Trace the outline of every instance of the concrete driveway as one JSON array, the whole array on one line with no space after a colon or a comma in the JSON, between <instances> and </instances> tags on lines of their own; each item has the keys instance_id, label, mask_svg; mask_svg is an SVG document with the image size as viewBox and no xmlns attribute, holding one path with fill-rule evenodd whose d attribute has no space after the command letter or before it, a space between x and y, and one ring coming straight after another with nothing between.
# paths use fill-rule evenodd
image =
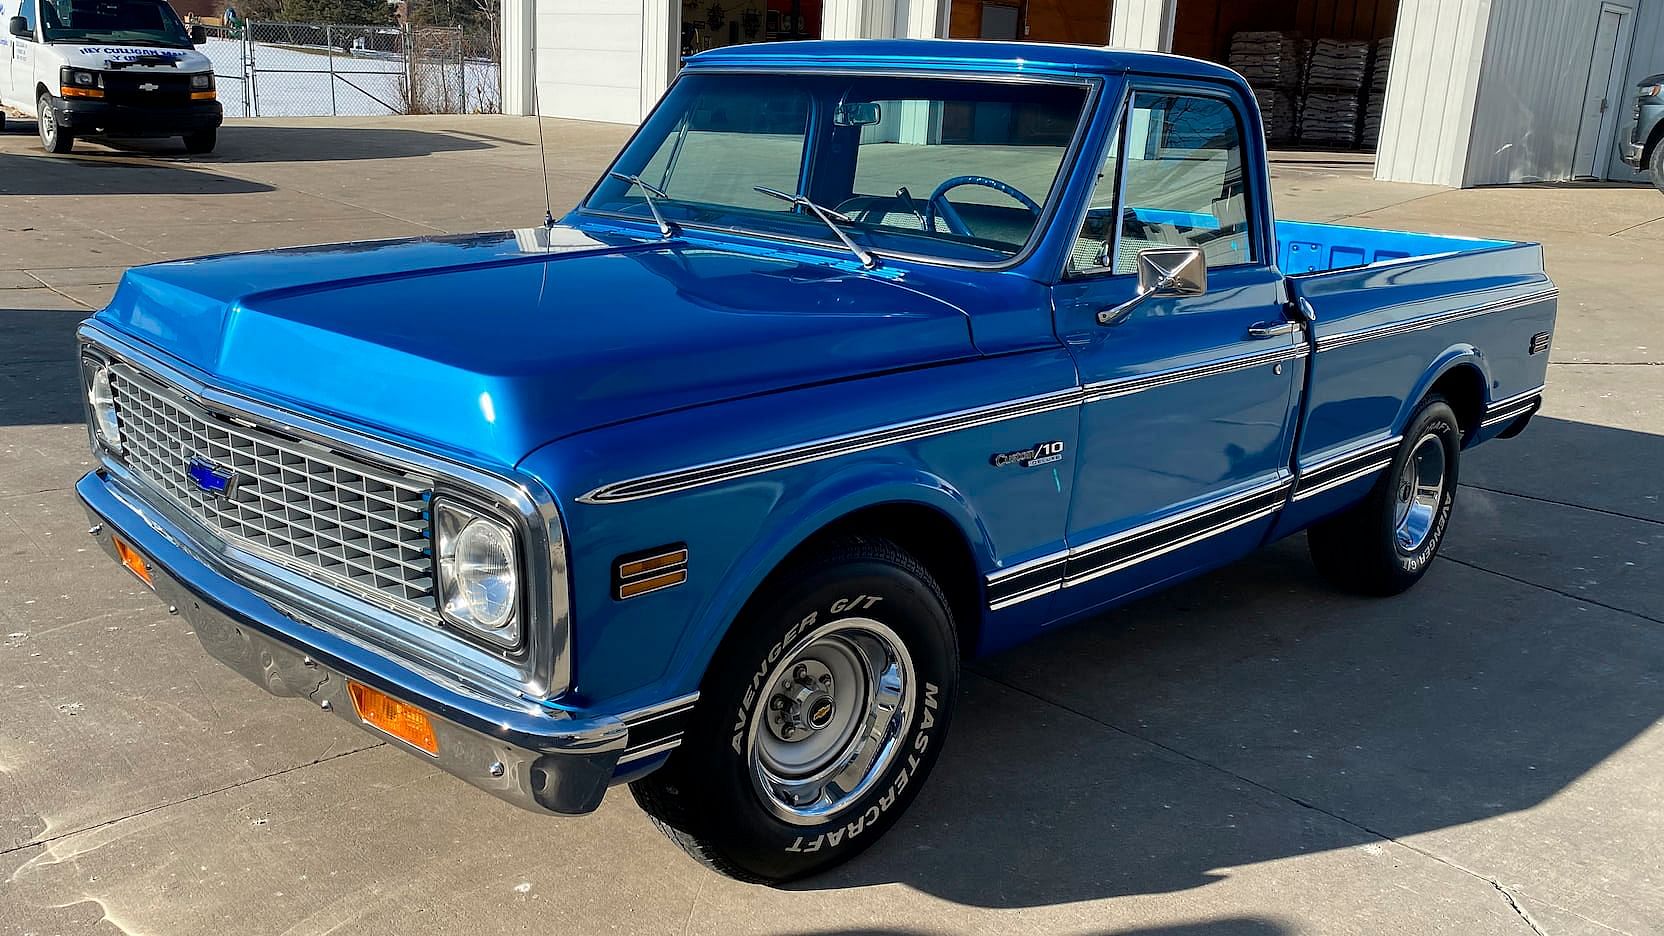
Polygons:
<instances>
[{"instance_id":1,"label":"concrete driveway","mask_svg":"<svg viewBox=\"0 0 1664 936\"><path fill-rule=\"evenodd\" d=\"M1354 159L1289 156L1275 167L1282 216L1542 241L1563 297L1545 410L1522 439L1485 446L1463 462L1463 489L1445 555L1413 593L1383 602L1337 595L1314 576L1300 537L1169 593L974 666L953 738L931 784L897 830L852 865L785 891L738 885L701 870L660 837L621 789L593 817L565 822L523 814L303 704L271 698L206 658L187 628L91 546L69 487L89 462L70 345L75 322L106 301L122 267L156 259L287 244L535 225L543 214L535 125L520 118L233 122L214 157L183 158L167 144L120 152L83 144L72 158L44 158L23 121L0 136L0 933L576 933L1009 934L1664 933L1664 368L1664 197L1649 189L1587 185L1460 191L1374 183ZM558 211L578 198L628 132L623 128L548 121L550 185Z\"/></svg>"}]
</instances>

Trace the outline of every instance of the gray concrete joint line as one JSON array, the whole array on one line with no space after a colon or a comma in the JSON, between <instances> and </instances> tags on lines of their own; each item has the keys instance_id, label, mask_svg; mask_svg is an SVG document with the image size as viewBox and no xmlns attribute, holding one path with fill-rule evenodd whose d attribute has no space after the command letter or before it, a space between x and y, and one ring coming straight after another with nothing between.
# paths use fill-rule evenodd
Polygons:
<instances>
[{"instance_id":1,"label":"gray concrete joint line","mask_svg":"<svg viewBox=\"0 0 1664 936\"><path fill-rule=\"evenodd\" d=\"M1440 554L1439 559L1451 562L1484 573L1494 575L1523 586L1543 590L1580 603L1595 606L1618 613L1627 615L1658 624L1664 624L1664 620L1634 610L1616 606L1586 596L1568 592L1546 585L1529 581L1467 561Z\"/></svg>"},{"instance_id":2,"label":"gray concrete joint line","mask_svg":"<svg viewBox=\"0 0 1664 936\"><path fill-rule=\"evenodd\" d=\"M1490 885L1503 896L1513 910L1537 936L1546 936L1501 883L1487 876L1418 846L1403 841L1315 804L1219 765L1131 730L1119 726L1028 689L1011 684L979 671L971 671L983 679L1080 717L1090 722L1179 757L1199 766L1223 775L1300 807L1320 814L1366 834L1395 845Z\"/></svg>"},{"instance_id":3,"label":"gray concrete joint line","mask_svg":"<svg viewBox=\"0 0 1664 936\"><path fill-rule=\"evenodd\" d=\"M1466 482L1460 482L1459 487L1470 488L1496 494L1597 513L1608 516L1650 524L1664 525L1664 521L1632 515L1626 513L1528 494Z\"/></svg>"},{"instance_id":4,"label":"gray concrete joint line","mask_svg":"<svg viewBox=\"0 0 1664 936\"><path fill-rule=\"evenodd\" d=\"M115 825L136 818L189 803L207 797L311 767L330 761L386 746L385 742L378 742L332 755L322 756L310 761L277 770L272 772L141 809L132 813L100 822L78 829L67 830L56 835L37 839L0 849L0 857L30 848L52 844L63 839Z\"/></svg>"},{"instance_id":5,"label":"gray concrete joint line","mask_svg":"<svg viewBox=\"0 0 1664 936\"><path fill-rule=\"evenodd\" d=\"M1544 932L1520 904L1513 894L1500 883L1493 881L1492 885L1500 893L1511 908L1536 936L1545 936Z\"/></svg>"}]
</instances>

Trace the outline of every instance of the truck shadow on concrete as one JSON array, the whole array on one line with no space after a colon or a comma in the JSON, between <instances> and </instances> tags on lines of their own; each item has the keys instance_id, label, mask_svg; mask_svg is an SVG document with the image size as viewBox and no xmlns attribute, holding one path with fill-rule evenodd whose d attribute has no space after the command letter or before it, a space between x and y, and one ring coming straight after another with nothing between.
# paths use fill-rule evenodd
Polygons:
<instances>
[{"instance_id":1,"label":"truck shadow on concrete","mask_svg":"<svg viewBox=\"0 0 1664 936\"><path fill-rule=\"evenodd\" d=\"M9 290L0 290L0 426L75 424L84 422L76 360L74 333L79 323L90 313L82 310L4 309Z\"/></svg>"},{"instance_id":2,"label":"truck shadow on concrete","mask_svg":"<svg viewBox=\"0 0 1664 936\"><path fill-rule=\"evenodd\" d=\"M218 174L170 166L111 160L108 152L101 156L88 147L79 147L69 155L51 156L44 153L27 155L0 153L0 195L30 196L165 195L218 195L274 192L273 186Z\"/></svg>"},{"instance_id":3,"label":"truck shadow on concrete","mask_svg":"<svg viewBox=\"0 0 1664 936\"><path fill-rule=\"evenodd\" d=\"M1564 789L1664 716L1664 628L1649 619L1582 601L1443 558L1415 590L1393 599L1361 599L1336 592L1315 574L1298 535L1217 572L972 666L943 759L913 810L860 860L794 887L814 890L896 881L963 904L1010 908L1193 889L1229 878L1235 867L1336 849L1356 849L1359 866L1441 868L1387 841L1532 808ZM1524 436L1491 458L1530 459L1532 451L1576 449L1581 457L1556 469L1584 475L1664 463L1664 437L1539 417ZM1576 561L1546 523L1536 528L1543 550ZM1515 527L1532 525L1529 512L1504 519ZM1452 536L1464 521L1459 499Z\"/></svg>"},{"instance_id":4,"label":"truck shadow on concrete","mask_svg":"<svg viewBox=\"0 0 1664 936\"><path fill-rule=\"evenodd\" d=\"M493 148L492 142L444 132L402 128L317 126L294 127L254 126L233 122L221 128L214 153L193 156L184 153L177 139L107 141L104 146L123 153L205 164L274 163L396 159ZM100 144L87 144L89 152Z\"/></svg>"},{"instance_id":5,"label":"truck shadow on concrete","mask_svg":"<svg viewBox=\"0 0 1664 936\"><path fill-rule=\"evenodd\" d=\"M1277 923L1258 917L1237 916L1186 924L1105 931L1100 936L1279 936L1293 931ZM854 928L850 929L801 931L783 930L780 936L924 936L924 931L898 928Z\"/></svg>"}]
</instances>

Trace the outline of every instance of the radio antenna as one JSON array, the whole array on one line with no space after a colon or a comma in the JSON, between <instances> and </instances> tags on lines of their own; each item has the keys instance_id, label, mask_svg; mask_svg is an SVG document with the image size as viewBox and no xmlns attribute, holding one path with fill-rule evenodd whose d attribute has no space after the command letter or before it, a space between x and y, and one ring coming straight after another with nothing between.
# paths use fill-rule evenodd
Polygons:
<instances>
[{"instance_id":1,"label":"radio antenna","mask_svg":"<svg viewBox=\"0 0 1664 936\"><path fill-rule=\"evenodd\" d=\"M538 140L546 211L544 222L546 228L551 229L556 225L552 213L552 198L550 191L546 146L544 140L543 117L541 112L539 83L534 79L534 109L538 132Z\"/></svg>"}]
</instances>

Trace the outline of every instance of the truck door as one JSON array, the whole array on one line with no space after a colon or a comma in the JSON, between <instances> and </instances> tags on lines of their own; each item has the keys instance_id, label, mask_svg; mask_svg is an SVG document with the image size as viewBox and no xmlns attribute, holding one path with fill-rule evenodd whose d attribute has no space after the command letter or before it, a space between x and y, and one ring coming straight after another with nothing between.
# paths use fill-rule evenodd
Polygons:
<instances>
[{"instance_id":1,"label":"truck door","mask_svg":"<svg viewBox=\"0 0 1664 936\"><path fill-rule=\"evenodd\" d=\"M1063 606L1079 611L1127 595L1187 571L1236 559L1259 545L1287 495L1296 388L1306 352L1302 337L1284 315L1284 285L1276 268L1263 149L1232 88L1203 84L1133 81L1115 142L1107 146L1096 190L1054 298L1058 333L1072 349L1086 393L1070 515ZM1146 248L1200 248L1206 264L1206 290L1200 295L1150 297L1127 309L1138 290L1138 253Z\"/></svg>"}]
</instances>

